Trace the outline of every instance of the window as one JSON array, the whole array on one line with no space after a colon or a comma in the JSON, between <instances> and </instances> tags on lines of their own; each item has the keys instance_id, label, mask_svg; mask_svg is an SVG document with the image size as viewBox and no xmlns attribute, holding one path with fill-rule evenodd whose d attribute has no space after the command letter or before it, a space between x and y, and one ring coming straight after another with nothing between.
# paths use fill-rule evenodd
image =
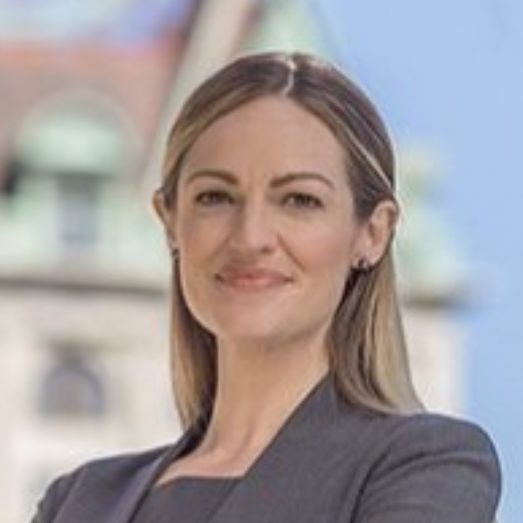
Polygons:
<instances>
[{"instance_id":1,"label":"window","mask_svg":"<svg viewBox=\"0 0 523 523\"><path fill-rule=\"evenodd\" d=\"M42 415L53 418L74 417L97 417L103 415L106 411L106 396L102 379L88 363L85 357L76 350L68 347L68 350L56 351L55 360L44 374L40 389L38 410Z\"/></svg>"},{"instance_id":2,"label":"window","mask_svg":"<svg viewBox=\"0 0 523 523\"><path fill-rule=\"evenodd\" d=\"M59 231L61 244L68 250L90 249L94 247L97 241L98 231L98 211L100 191L100 181L95 177L73 173L57 176L58 195Z\"/></svg>"},{"instance_id":3,"label":"window","mask_svg":"<svg viewBox=\"0 0 523 523\"><path fill-rule=\"evenodd\" d=\"M2 173L0 173L0 192L6 196L10 198L14 197L18 190L19 183L20 177L22 170L19 162L14 159L12 159L5 164L4 169Z\"/></svg>"}]
</instances>

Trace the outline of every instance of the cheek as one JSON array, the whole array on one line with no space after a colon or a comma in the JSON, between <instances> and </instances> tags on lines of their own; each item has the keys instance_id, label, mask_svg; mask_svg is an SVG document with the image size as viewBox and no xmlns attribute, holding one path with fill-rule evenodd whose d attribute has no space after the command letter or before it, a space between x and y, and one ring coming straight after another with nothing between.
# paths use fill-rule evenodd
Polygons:
<instances>
[{"instance_id":1,"label":"cheek","mask_svg":"<svg viewBox=\"0 0 523 523\"><path fill-rule=\"evenodd\" d=\"M315 303L328 317L335 311L342 297L352 264L355 239L355 231L348 228L345 221L344 226L330 227L315 233L311 231L308 236L307 247L302 249L301 254L302 267L310 303Z\"/></svg>"},{"instance_id":2,"label":"cheek","mask_svg":"<svg viewBox=\"0 0 523 523\"><path fill-rule=\"evenodd\" d=\"M301 232L296 229L290 237L295 248L295 252L300 253L300 257L305 269L321 271L326 271L331 274L337 273L342 276L346 274L350 267L354 241L354 233L347 227L346 223L342 224L331 224L327 226Z\"/></svg>"},{"instance_id":3,"label":"cheek","mask_svg":"<svg viewBox=\"0 0 523 523\"><path fill-rule=\"evenodd\" d=\"M208 293L210 280L212 279L218 251L226 233L226 228L222 220L203 218L190 215L182 215L178 223L177 236L180 249L180 275L182 290L189 307L197 319L206 325L204 312L209 303Z\"/></svg>"},{"instance_id":4,"label":"cheek","mask_svg":"<svg viewBox=\"0 0 523 523\"><path fill-rule=\"evenodd\" d=\"M179 223L178 233L177 236L181 251L189 258L198 260L203 259L214 250L226 235L227 231L227 227L224 219L215 219L188 216L182 218Z\"/></svg>"}]
</instances>

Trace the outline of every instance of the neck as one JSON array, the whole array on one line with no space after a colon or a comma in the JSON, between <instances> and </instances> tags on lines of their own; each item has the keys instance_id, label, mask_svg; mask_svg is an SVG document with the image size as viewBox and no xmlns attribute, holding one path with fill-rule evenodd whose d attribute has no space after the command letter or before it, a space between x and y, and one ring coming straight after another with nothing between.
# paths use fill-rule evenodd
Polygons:
<instances>
[{"instance_id":1,"label":"neck","mask_svg":"<svg viewBox=\"0 0 523 523\"><path fill-rule=\"evenodd\" d=\"M257 343L237 343L223 341L218 343L218 382L213 412L205 435L197 453L220 455L227 459L257 451L267 445L291 413L326 373L328 369L327 352L323 344L317 341L308 343L298 342L274 346Z\"/></svg>"}]
</instances>

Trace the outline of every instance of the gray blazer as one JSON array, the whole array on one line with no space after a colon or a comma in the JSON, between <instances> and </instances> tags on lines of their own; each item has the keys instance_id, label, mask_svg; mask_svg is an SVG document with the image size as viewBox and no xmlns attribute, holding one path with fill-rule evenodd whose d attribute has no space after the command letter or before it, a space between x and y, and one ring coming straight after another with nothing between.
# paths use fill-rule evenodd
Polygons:
<instances>
[{"instance_id":1,"label":"gray blazer","mask_svg":"<svg viewBox=\"0 0 523 523\"><path fill-rule=\"evenodd\" d=\"M443 416L423 413L407 416L378 414L365 409L348 405L339 398L332 377L328 374L311 391L293 412L273 439L208 520L212 523L488 523L493 521L500 494L500 469L494 448L488 436L475 425ZM57 479L50 485L38 506L32 523L130 523L140 503L163 470L192 446L199 436L197 431L188 429L175 444L145 452L92 461Z\"/></svg>"}]
</instances>

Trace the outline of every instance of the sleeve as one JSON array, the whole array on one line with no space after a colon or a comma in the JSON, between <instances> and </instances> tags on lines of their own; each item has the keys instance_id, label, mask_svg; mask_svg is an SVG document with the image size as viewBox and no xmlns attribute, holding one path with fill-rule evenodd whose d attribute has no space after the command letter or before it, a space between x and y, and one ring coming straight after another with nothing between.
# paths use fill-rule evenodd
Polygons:
<instances>
[{"instance_id":1,"label":"sleeve","mask_svg":"<svg viewBox=\"0 0 523 523\"><path fill-rule=\"evenodd\" d=\"M500 494L501 478L499 463L493 444L483 430L473 424L435 415L418 415L401 424L388 439L388 444L371 470L367 478L357 507L356 516L351 523L493 523Z\"/></svg>"},{"instance_id":2,"label":"sleeve","mask_svg":"<svg viewBox=\"0 0 523 523\"><path fill-rule=\"evenodd\" d=\"M36 511L31 520L31 523L52 523L54 519L59 511L61 506L64 502L73 484L76 473L69 473L58 477L50 483L37 505Z\"/></svg>"}]
</instances>

